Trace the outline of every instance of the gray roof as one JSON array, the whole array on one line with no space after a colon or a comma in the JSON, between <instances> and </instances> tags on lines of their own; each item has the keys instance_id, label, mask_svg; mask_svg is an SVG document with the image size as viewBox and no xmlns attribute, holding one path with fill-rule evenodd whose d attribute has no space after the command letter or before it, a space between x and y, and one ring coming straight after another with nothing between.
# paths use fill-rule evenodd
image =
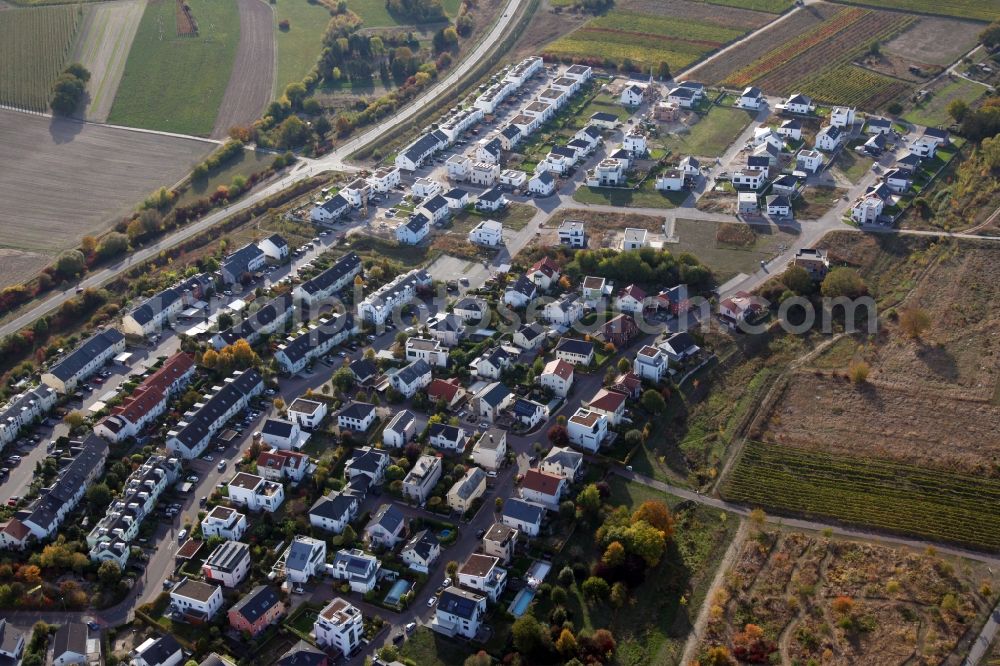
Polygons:
<instances>
[{"instance_id":1,"label":"gray roof","mask_svg":"<svg viewBox=\"0 0 1000 666\"><path fill-rule=\"evenodd\" d=\"M407 543L403 550L412 550L424 561L429 560L434 549L439 547L438 541L430 531L425 529L415 534Z\"/></svg>"},{"instance_id":2,"label":"gray roof","mask_svg":"<svg viewBox=\"0 0 1000 666\"><path fill-rule=\"evenodd\" d=\"M350 470L375 473L382 466L387 464L389 457L388 453L382 450L364 446L364 450L359 450L354 457L350 459L346 466Z\"/></svg>"},{"instance_id":3,"label":"gray roof","mask_svg":"<svg viewBox=\"0 0 1000 666\"><path fill-rule=\"evenodd\" d=\"M517 292L529 297L533 297L538 289L535 284L525 276L522 275L511 285L507 287L507 291L512 291Z\"/></svg>"},{"instance_id":4,"label":"gray roof","mask_svg":"<svg viewBox=\"0 0 1000 666\"><path fill-rule=\"evenodd\" d=\"M263 255L263 251L255 244L251 243L242 247L233 253L226 257L222 266L222 270L237 278L249 270L249 264L256 259Z\"/></svg>"},{"instance_id":5,"label":"gray roof","mask_svg":"<svg viewBox=\"0 0 1000 666\"><path fill-rule=\"evenodd\" d=\"M266 239L276 246L280 248L284 247L288 247L287 241L279 234L275 233L270 236Z\"/></svg>"},{"instance_id":6,"label":"gray roof","mask_svg":"<svg viewBox=\"0 0 1000 666\"><path fill-rule=\"evenodd\" d=\"M378 510L372 517L369 523L368 527L378 525L391 534L395 534L405 526L406 518L402 511L393 504L386 504L380 506Z\"/></svg>"},{"instance_id":7,"label":"gray roof","mask_svg":"<svg viewBox=\"0 0 1000 666\"><path fill-rule=\"evenodd\" d=\"M786 207L790 207L790 203L788 199L785 195L771 195L766 198L766 205L769 206Z\"/></svg>"},{"instance_id":8,"label":"gray roof","mask_svg":"<svg viewBox=\"0 0 1000 666\"><path fill-rule=\"evenodd\" d=\"M349 312L334 313L332 317L309 328L289 341L283 344L280 351L293 364L305 358L313 350L324 345L329 341L343 336L345 331L350 331L354 329L354 321L353 314Z\"/></svg>"},{"instance_id":9,"label":"gray roof","mask_svg":"<svg viewBox=\"0 0 1000 666\"><path fill-rule=\"evenodd\" d=\"M545 461L554 463L562 466L575 468L580 464L583 459L583 454L568 448L560 447L554 447L544 458Z\"/></svg>"},{"instance_id":10,"label":"gray roof","mask_svg":"<svg viewBox=\"0 0 1000 666\"><path fill-rule=\"evenodd\" d=\"M235 570L241 563L245 559L249 559L250 555L249 545L238 541L225 541L216 547L205 561L206 565L224 572L230 572Z\"/></svg>"},{"instance_id":11,"label":"gray roof","mask_svg":"<svg viewBox=\"0 0 1000 666\"><path fill-rule=\"evenodd\" d=\"M554 177L551 172L545 171L540 173L536 174L535 178L544 183L548 184L554 182Z\"/></svg>"},{"instance_id":12,"label":"gray roof","mask_svg":"<svg viewBox=\"0 0 1000 666\"><path fill-rule=\"evenodd\" d=\"M503 511L503 515L513 519L522 521L531 524L540 524L544 515L544 509L541 507L516 498L509 498L504 502Z\"/></svg>"},{"instance_id":13,"label":"gray roof","mask_svg":"<svg viewBox=\"0 0 1000 666\"><path fill-rule=\"evenodd\" d=\"M335 215L350 205L344 197L338 193L323 203L321 207L328 212Z\"/></svg>"},{"instance_id":14,"label":"gray roof","mask_svg":"<svg viewBox=\"0 0 1000 666\"><path fill-rule=\"evenodd\" d=\"M494 407L498 405L512 393L503 383L495 382L479 396L481 400Z\"/></svg>"},{"instance_id":15,"label":"gray roof","mask_svg":"<svg viewBox=\"0 0 1000 666\"><path fill-rule=\"evenodd\" d=\"M430 152L437 148L441 144L443 138L446 142L446 137L436 130L435 131L421 136L407 147L403 154L407 158L414 162L418 162Z\"/></svg>"},{"instance_id":16,"label":"gray roof","mask_svg":"<svg viewBox=\"0 0 1000 666\"><path fill-rule=\"evenodd\" d=\"M475 617L479 606L486 597L455 587L448 587L441 595L438 604L438 608L443 612L460 617L467 620Z\"/></svg>"},{"instance_id":17,"label":"gray roof","mask_svg":"<svg viewBox=\"0 0 1000 666\"><path fill-rule=\"evenodd\" d=\"M536 322L533 322L522 327L518 332L528 341L532 341L545 334L544 328Z\"/></svg>"},{"instance_id":18,"label":"gray roof","mask_svg":"<svg viewBox=\"0 0 1000 666\"><path fill-rule=\"evenodd\" d=\"M352 418L362 420L366 418L375 410L375 406L373 404L364 402L353 401L341 410L339 416L343 416L348 418Z\"/></svg>"},{"instance_id":19,"label":"gray roof","mask_svg":"<svg viewBox=\"0 0 1000 666\"><path fill-rule=\"evenodd\" d=\"M197 412L184 418L187 423L176 435L177 440L188 446L192 447L212 431L219 416L229 411L239 400L255 391L258 386L262 384L263 380L259 373L254 369L249 369L240 374L234 373L232 382L226 382Z\"/></svg>"},{"instance_id":20,"label":"gray roof","mask_svg":"<svg viewBox=\"0 0 1000 666\"><path fill-rule=\"evenodd\" d=\"M422 359L417 359L399 370L395 375L398 379L408 385L413 383L418 379L432 372L430 365Z\"/></svg>"},{"instance_id":21,"label":"gray roof","mask_svg":"<svg viewBox=\"0 0 1000 666\"><path fill-rule=\"evenodd\" d=\"M526 399L520 398L515 401L512 410L517 417L523 416L530 417L534 416L542 407L538 404Z\"/></svg>"},{"instance_id":22,"label":"gray roof","mask_svg":"<svg viewBox=\"0 0 1000 666\"><path fill-rule=\"evenodd\" d=\"M65 622L59 626L53 639L53 657L56 659L68 653L72 654L87 655L87 649L88 627L81 622Z\"/></svg>"},{"instance_id":23,"label":"gray roof","mask_svg":"<svg viewBox=\"0 0 1000 666\"><path fill-rule=\"evenodd\" d=\"M240 614L251 623L255 622L277 604L281 601L278 596L270 587L260 585L255 587L238 601L230 610Z\"/></svg>"},{"instance_id":24,"label":"gray roof","mask_svg":"<svg viewBox=\"0 0 1000 666\"><path fill-rule=\"evenodd\" d=\"M338 259L331 267L301 285L300 288L307 293L311 294L327 290L331 285L335 284L345 276L359 268L361 263L360 258L356 253L352 252Z\"/></svg>"},{"instance_id":25,"label":"gray roof","mask_svg":"<svg viewBox=\"0 0 1000 666\"><path fill-rule=\"evenodd\" d=\"M386 427L386 430L393 432L404 432L407 427L415 421L415 415L408 410L403 410L395 415Z\"/></svg>"},{"instance_id":26,"label":"gray roof","mask_svg":"<svg viewBox=\"0 0 1000 666\"><path fill-rule=\"evenodd\" d=\"M291 648L276 662L276 666L317 666L328 663L328 655L301 639Z\"/></svg>"},{"instance_id":27,"label":"gray roof","mask_svg":"<svg viewBox=\"0 0 1000 666\"><path fill-rule=\"evenodd\" d=\"M351 363L349 367L353 374L359 381L363 381L378 374L378 368L374 361L362 358Z\"/></svg>"},{"instance_id":28,"label":"gray roof","mask_svg":"<svg viewBox=\"0 0 1000 666\"><path fill-rule=\"evenodd\" d=\"M455 426L443 423L434 423L429 426L428 432L428 436L432 438L439 437L445 437L448 441L457 442L461 436L461 429Z\"/></svg>"},{"instance_id":29,"label":"gray roof","mask_svg":"<svg viewBox=\"0 0 1000 666\"><path fill-rule=\"evenodd\" d=\"M116 329L110 328L93 336L80 345L57 364L50 368L49 372L64 382L71 378L96 357L106 352L111 347L124 339L123 334Z\"/></svg>"},{"instance_id":30,"label":"gray roof","mask_svg":"<svg viewBox=\"0 0 1000 666\"><path fill-rule=\"evenodd\" d=\"M70 500L81 486L86 485L86 479L94 477L96 469L104 464L108 451L108 444L100 437L92 433L84 440L83 447L49 491L36 502L29 517L24 519L24 522L31 522L43 528L54 529L58 514L64 504Z\"/></svg>"},{"instance_id":31,"label":"gray roof","mask_svg":"<svg viewBox=\"0 0 1000 666\"><path fill-rule=\"evenodd\" d=\"M312 542L306 540L300 537L296 537L289 547L289 551L285 563L285 568L295 571L305 571L307 566L314 556L314 552L324 543L318 541Z\"/></svg>"},{"instance_id":32,"label":"gray roof","mask_svg":"<svg viewBox=\"0 0 1000 666\"><path fill-rule=\"evenodd\" d=\"M593 344L584 340L569 338L562 338L556 347L556 351L562 351L573 354L587 355L593 352Z\"/></svg>"},{"instance_id":33,"label":"gray roof","mask_svg":"<svg viewBox=\"0 0 1000 666\"><path fill-rule=\"evenodd\" d=\"M341 520L352 512L354 504L358 501L357 497L349 493L339 492L319 498L310 509L309 514L314 515L331 520Z\"/></svg>"},{"instance_id":34,"label":"gray roof","mask_svg":"<svg viewBox=\"0 0 1000 666\"><path fill-rule=\"evenodd\" d=\"M468 499L476 488L481 484L486 477L485 471L478 467L473 467L469 473L463 478L457 492L459 496L464 499Z\"/></svg>"},{"instance_id":35,"label":"gray roof","mask_svg":"<svg viewBox=\"0 0 1000 666\"><path fill-rule=\"evenodd\" d=\"M175 638L169 634L165 634L144 650L137 650L137 653L142 657L145 662L154 666L164 664L182 648Z\"/></svg>"},{"instance_id":36,"label":"gray roof","mask_svg":"<svg viewBox=\"0 0 1000 666\"><path fill-rule=\"evenodd\" d=\"M611 113L603 112L595 112L590 118L594 120L610 122L616 122L619 120L617 115Z\"/></svg>"},{"instance_id":37,"label":"gray roof","mask_svg":"<svg viewBox=\"0 0 1000 666\"><path fill-rule=\"evenodd\" d=\"M478 197L479 201L495 202L500 200L503 196L503 191L495 187L481 193Z\"/></svg>"},{"instance_id":38,"label":"gray roof","mask_svg":"<svg viewBox=\"0 0 1000 666\"><path fill-rule=\"evenodd\" d=\"M290 421L284 419L268 418L264 423L261 429L261 433L272 436L284 438L290 437L294 424Z\"/></svg>"},{"instance_id":39,"label":"gray roof","mask_svg":"<svg viewBox=\"0 0 1000 666\"><path fill-rule=\"evenodd\" d=\"M232 344L241 339L252 341L256 336L257 332L275 321L293 308L293 298L291 294L283 294L269 301L251 315L229 329L219 333L220 338L227 344Z\"/></svg>"},{"instance_id":40,"label":"gray roof","mask_svg":"<svg viewBox=\"0 0 1000 666\"><path fill-rule=\"evenodd\" d=\"M424 208L433 213L437 211L448 207L448 202L441 194L437 194L432 197L421 204Z\"/></svg>"}]
</instances>

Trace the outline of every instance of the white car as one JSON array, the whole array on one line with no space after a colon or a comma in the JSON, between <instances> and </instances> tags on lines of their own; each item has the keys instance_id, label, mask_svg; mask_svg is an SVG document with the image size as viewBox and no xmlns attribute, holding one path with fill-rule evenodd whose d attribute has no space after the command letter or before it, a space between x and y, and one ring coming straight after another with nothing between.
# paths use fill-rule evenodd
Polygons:
<instances>
[{"instance_id":1,"label":"white car","mask_svg":"<svg viewBox=\"0 0 1000 666\"><path fill-rule=\"evenodd\" d=\"M433 596L432 596L428 599L427 606L429 607L433 607L437 601L437 597Z\"/></svg>"}]
</instances>

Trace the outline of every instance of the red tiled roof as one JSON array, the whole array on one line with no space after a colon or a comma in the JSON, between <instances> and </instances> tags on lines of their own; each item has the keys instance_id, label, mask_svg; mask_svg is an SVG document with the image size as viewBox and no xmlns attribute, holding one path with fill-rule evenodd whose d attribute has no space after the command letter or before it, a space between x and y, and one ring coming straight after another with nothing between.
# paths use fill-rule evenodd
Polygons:
<instances>
[{"instance_id":1,"label":"red tiled roof","mask_svg":"<svg viewBox=\"0 0 1000 666\"><path fill-rule=\"evenodd\" d=\"M533 265L529 270L527 274L530 275L539 270L549 277L550 277L554 274L559 272L559 268L557 264L548 257L544 257Z\"/></svg>"},{"instance_id":2,"label":"red tiled roof","mask_svg":"<svg viewBox=\"0 0 1000 666\"><path fill-rule=\"evenodd\" d=\"M544 371L545 374L554 374L565 380L572 376L574 373L574 369L573 365L560 359L552 360L545 366Z\"/></svg>"},{"instance_id":3,"label":"red tiled roof","mask_svg":"<svg viewBox=\"0 0 1000 666\"><path fill-rule=\"evenodd\" d=\"M631 371L617 377L614 382L617 385L622 385L627 387L631 390L642 386L642 380Z\"/></svg>"},{"instance_id":4,"label":"red tiled roof","mask_svg":"<svg viewBox=\"0 0 1000 666\"><path fill-rule=\"evenodd\" d=\"M605 389L601 389L589 403L589 408L607 412L615 412L623 405L626 399L625 395L616 391L609 391Z\"/></svg>"},{"instance_id":5,"label":"red tiled roof","mask_svg":"<svg viewBox=\"0 0 1000 666\"><path fill-rule=\"evenodd\" d=\"M204 544L203 541L195 539L188 539L177 552L175 557L179 559L192 559L198 552Z\"/></svg>"},{"instance_id":6,"label":"red tiled roof","mask_svg":"<svg viewBox=\"0 0 1000 666\"><path fill-rule=\"evenodd\" d=\"M11 518L3 527L2 532L9 535L17 541L23 541L30 533L29 528L16 518Z\"/></svg>"},{"instance_id":7,"label":"red tiled roof","mask_svg":"<svg viewBox=\"0 0 1000 666\"><path fill-rule=\"evenodd\" d=\"M132 423L136 423L164 399L170 386L194 366L194 359L188 354L179 352L167 360L159 369L143 381L123 403L112 410L112 414Z\"/></svg>"},{"instance_id":8,"label":"red tiled roof","mask_svg":"<svg viewBox=\"0 0 1000 666\"><path fill-rule=\"evenodd\" d=\"M525 475L522 484L522 488L551 496L556 494L563 480L562 477L544 472L534 469L529 469Z\"/></svg>"},{"instance_id":9,"label":"red tiled roof","mask_svg":"<svg viewBox=\"0 0 1000 666\"><path fill-rule=\"evenodd\" d=\"M624 288L620 293L622 297L630 295L637 301L643 301L646 297L646 293L639 287L633 284Z\"/></svg>"},{"instance_id":10,"label":"red tiled roof","mask_svg":"<svg viewBox=\"0 0 1000 666\"><path fill-rule=\"evenodd\" d=\"M296 468L302 465L304 459L308 459L307 455L301 453L290 451L275 450L261 453L256 462L258 467L264 467L272 469L281 469L285 467Z\"/></svg>"},{"instance_id":11,"label":"red tiled roof","mask_svg":"<svg viewBox=\"0 0 1000 666\"><path fill-rule=\"evenodd\" d=\"M458 392L462 388L457 379L441 380L443 379L435 379L427 386L427 393L428 397L435 401L439 400L443 398L449 403L453 401Z\"/></svg>"}]
</instances>

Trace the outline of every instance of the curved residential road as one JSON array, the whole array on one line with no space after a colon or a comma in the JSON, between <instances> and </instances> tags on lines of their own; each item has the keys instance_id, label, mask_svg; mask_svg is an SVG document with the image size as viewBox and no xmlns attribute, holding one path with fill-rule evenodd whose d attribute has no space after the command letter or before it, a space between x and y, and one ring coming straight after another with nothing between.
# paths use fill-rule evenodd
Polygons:
<instances>
[{"instance_id":1,"label":"curved residential road","mask_svg":"<svg viewBox=\"0 0 1000 666\"><path fill-rule=\"evenodd\" d=\"M384 135L392 129L413 119L438 97L451 89L478 63L486 57L507 31L514 16L526 0L507 0L506 5L489 32L467 56L442 79L393 116L337 147L333 152L316 159L302 159L288 173L251 193L243 199L223 209L216 211L160 240L131 254L122 261L87 276L76 285L33 307L0 327L0 337L11 334L30 324L40 317L55 310L75 295L75 287L98 288L132 266L154 257L160 253L208 229L233 214L247 209L261 200L278 193L298 182L326 170L357 171L357 167L344 163L347 157Z\"/></svg>"}]
</instances>

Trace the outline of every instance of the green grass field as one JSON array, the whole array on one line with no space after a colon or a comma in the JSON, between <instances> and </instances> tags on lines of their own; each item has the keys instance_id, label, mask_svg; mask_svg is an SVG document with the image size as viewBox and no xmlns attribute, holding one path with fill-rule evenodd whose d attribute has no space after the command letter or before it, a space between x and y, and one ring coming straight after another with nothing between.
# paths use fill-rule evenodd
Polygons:
<instances>
[{"instance_id":1,"label":"green grass field","mask_svg":"<svg viewBox=\"0 0 1000 666\"><path fill-rule=\"evenodd\" d=\"M772 510L787 511L807 516L837 519L874 528L993 551L1000 547L1000 481L870 459L855 459L758 443L748 443L735 467L721 489L723 497Z\"/></svg>"},{"instance_id":2,"label":"green grass field","mask_svg":"<svg viewBox=\"0 0 1000 666\"><path fill-rule=\"evenodd\" d=\"M891 9L909 11L985 21L994 21L1000 19L1000 10L995 2L988 0L833 0L839 3L861 5L881 9Z\"/></svg>"},{"instance_id":3,"label":"green grass field","mask_svg":"<svg viewBox=\"0 0 1000 666\"><path fill-rule=\"evenodd\" d=\"M243 150L238 158L227 164L221 169L202 180L194 183L177 200L177 205L189 205L200 198L208 196L212 193L221 185L229 186L237 175L246 177L266 169L271 165L275 158L274 154Z\"/></svg>"},{"instance_id":4,"label":"green grass field","mask_svg":"<svg viewBox=\"0 0 1000 666\"><path fill-rule=\"evenodd\" d=\"M858 154L851 150L845 149L839 153L834 163L852 183L857 183L867 174L875 160Z\"/></svg>"},{"instance_id":5,"label":"green grass field","mask_svg":"<svg viewBox=\"0 0 1000 666\"><path fill-rule=\"evenodd\" d=\"M450 666L464 662L465 658L474 653L472 647L457 640L452 640L425 627L418 627L416 631L403 643L399 651L401 657L409 658L421 666Z\"/></svg>"},{"instance_id":6,"label":"green grass field","mask_svg":"<svg viewBox=\"0 0 1000 666\"><path fill-rule=\"evenodd\" d=\"M109 123L197 135L211 134L219 107L231 74L240 35L238 11L234 0L188 0L199 27L198 36L178 36L176 32L175 3L169 0L151 0L147 5L126 63L122 80L108 120Z\"/></svg>"},{"instance_id":7,"label":"green grass field","mask_svg":"<svg viewBox=\"0 0 1000 666\"><path fill-rule=\"evenodd\" d=\"M744 110L714 106L685 134L669 134L662 142L662 147L679 156L691 155L705 157L719 157L739 136L751 121L752 116Z\"/></svg>"},{"instance_id":8,"label":"green grass field","mask_svg":"<svg viewBox=\"0 0 1000 666\"><path fill-rule=\"evenodd\" d=\"M275 88L275 96L278 97L289 83L301 81L317 62L323 47L322 38L330 19L329 11L319 4L312 4L306 0L277 0L274 9L276 57ZM287 20L291 23L288 31L277 30L277 24L283 20Z\"/></svg>"},{"instance_id":9,"label":"green grass field","mask_svg":"<svg viewBox=\"0 0 1000 666\"><path fill-rule=\"evenodd\" d=\"M0 11L0 104L41 112L47 110L53 83L66 65L83 12L76 7L63 6Z\"/></svg>"},{"instance_id":10,"label":"green grass field","mask_svg":"<svg viewBox=\"0 0 1000 666\"><path fill-rule=\"evenodd\" d=\"M920 125L929 126L946 126L951 124L952 120L947 111L948 105L954 100L959 99L971 104L987 93L987 88L983 85L959 78L935 90L933 96L928 100L906 111L902 117L906 121Z\"/></svg>"},{"instance_id":11,"label":"green grass field","mask_svg":"<svg viewBox=\"0 0 1000 666\"><path fill-rule=\"evenodd\" d=\"M662 192L655 189L655 177L649 177L638 190L629 189L580 186L574 194L573 199L581 203L609 205L627 207L672 209L682 204L690 195L688 191L676 192Z\"/></svg>"},{"instance_id":12,"label":"green grass field","mask_svg":"<svg viewBox=\"0 0 1000 666\"><path fill-rule=\"evenodd\" d=\"M862 106L866 108L876 108L900 95L908 89L909 85L903 81L852 65L843 65L802 81L797 89L817 100L853 106Z\"/></svg>"},{"instance_id":13,"label":"green grass field","mask_svg":"<svg viewBox=\"0 0 1000 666\"><path fill-rule=\"evenodd\" d=\"M746 31L721 26L711 22L634 12L615 9L606 14L591 19L580 28L546 46L544 52L556 56L600 57L620 63L627 59L643 67L657 66L661 62L666 62L675 71L683 68L710 52L743 35Z\"/></svg>"},{"instance_id":14,"label":"green grass field","mask_svg":"<svg viewBox=\"0 0 1000 666\"><path fill-rule=\"evenodd\" d=\"M782 245L790 245L796 236L770 227L753 227L757 237L751 246L738 246L719 242L716 238L720 223L677 218L674 231L680 242L667 244L664 247L676 255L682 252L689 252L698 257L713 273L720 284L740 273L751 273L758 269L760 260L768 260L778 254Z\"/></svg>"}]
</instances>

